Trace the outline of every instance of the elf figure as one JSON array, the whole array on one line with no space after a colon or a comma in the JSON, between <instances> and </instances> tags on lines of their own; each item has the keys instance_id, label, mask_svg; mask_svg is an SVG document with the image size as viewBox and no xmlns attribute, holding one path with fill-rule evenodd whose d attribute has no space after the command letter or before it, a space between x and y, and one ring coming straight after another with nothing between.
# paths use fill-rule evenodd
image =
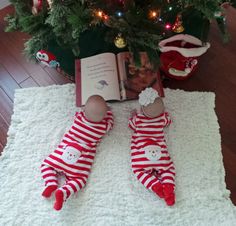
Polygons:
<instances>
[{"instance_id":1,"label":"elf figure","mask_svg":"<svg viewBox=\"0 0 236 226\"><path fill-rule=\"evenodd\" d=\"M185 34L180 34L171 37L167 39L163 40L159 43L159 46L161 53L160 57L161 65L160 69L165 75L178 80L182 80L186 79L192 75L196 69L198 64L198 58L205 53L210 46L209 42L204 45L200 40L192 36Z\"/></svg>"},{"instance_id":2,"label":"elf figure","mask_svg":"<svg viewBox=\"0 0 236 226\"><path fill-rule=\"evenodd\" d=\"M96 153L96 148L102 138L113 126L113 114L108 108L104 99L101 96L95 95L88 99L83 110L76 113L73 124L67 133L63 136L62 140L56 149L49 156L45 158L41 166L42 177L45 183L45 187L42 196L49 198L55 190L55 197L54 210L60 210L67 199L73 194L80 190L86 185ZM58 173L62 173L65 175L66 181L59 189L57 177Z\"/></svg>"},{"instance_id":3,"label":"elf figure","mask_svg":"<svg viewBox=\"0 0 236 226\"><path fill-rule=\"evenodd\" d=\"M148 189L152 191L161 198L163 198L168 206L171 206L175 204L175 168L168 152L163 129L171 123L170 115L164 110L164 105L156 90L152 88L146 88L139 96L139 102L141 106L141 110L135 110L132 115L129 121L129 126L134 132L131 141L131 159L132 171L140 182Z\"/></svg>"}]
</instances>

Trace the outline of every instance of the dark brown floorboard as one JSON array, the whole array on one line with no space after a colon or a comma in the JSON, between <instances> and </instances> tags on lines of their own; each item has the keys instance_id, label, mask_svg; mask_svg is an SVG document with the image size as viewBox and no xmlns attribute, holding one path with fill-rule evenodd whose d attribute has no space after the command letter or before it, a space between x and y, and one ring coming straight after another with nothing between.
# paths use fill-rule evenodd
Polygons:
<instances>
[{"instance_id":1,"label":"dark brown floorboard","mask_svg":"<svg viewBox=\"0 0 236 226\"><path fill-rule=\"evenodd\" d=\"M15 89L20 88L19 84L18 84L5 68L1 65L1 61L0 63L0 87L5 91L6 95L8 95L11 100L13 101L14 97L14 93Z\"/></svg>"},{"instance_id":2,"label":"dark brown floorboard","mask_svg":"<svg viewBox=\"0 0 236 226\"><path fill-rule=\"evenodd\" d=\"M10 125L11 118L12 112L13 114L12 107L13 109L13 104L11 100L1 88L0 89L0 115L4 118L8 125Z\"/></svg>"},{"instance_id":3,"label":"dark brown floorboard","mask_svg":"<svg viewBox=\"0 0 236 226\"><path fill-rule=\"evenodd\" d=\"M5 146L7 139L7 133L9 126L6 121L3 117L4 116L0 115L0 144L1 142L2 146Z\"/></svg>"},{"instance_id":4,"label":"dark brown floorboard","mask_svg":"<svg viewBox=\"0 0 236 226\"><path fill-rule=\"evenodd\" d=\"M30 77L28 78L19 84L21 88L36 87L40 86L36 83L32 77Z\"/></svg>"}]
</instances>

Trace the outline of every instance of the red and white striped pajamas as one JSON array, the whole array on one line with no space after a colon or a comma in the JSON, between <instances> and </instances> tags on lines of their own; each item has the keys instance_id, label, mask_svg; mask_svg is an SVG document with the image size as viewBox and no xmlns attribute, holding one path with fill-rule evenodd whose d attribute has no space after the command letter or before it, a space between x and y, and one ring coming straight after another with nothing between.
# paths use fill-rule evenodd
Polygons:
<instances>
[{"instance_id":1,"label":"red and white striped pajamas","mask_svg":"<svg viewBox=\"0 0 236 226\"><path fill-rule=\"evenodd\" d=\"M131 160L132 170L135 175L140 182L148 189L152 190L153 186L160 182L163 185L168 184L175 185L175 168L173 163L167 150L163 129L171 123L171 120L168 113L166 112L157 117L153 118L146 117L144 114L136 113L129 121L129 126L134 132L131 142Z\"/></svg>"},{"instance_id":2,"label":"red and white striped pajamas","mask_svg":"<svg viewBox=\"0 0 236 226\"><path fill-rule=\"evenodd\" d=\"M86 184L95 157L97 144L99 143L101 139L113 126L113 115L111 111L108 111L104 119L100 122L92 122L86 119L83 111L76 113L73 124L67 133L63 137L61 142L58 146L43 162L41 166L41 170L42 176L45 182L46 187L53 185L58 186L57 174L61 172L65 174L66 182L59 190L63 191L64 199L65 201L72 194L83 188Z\"/></svg>"}]
</instances>

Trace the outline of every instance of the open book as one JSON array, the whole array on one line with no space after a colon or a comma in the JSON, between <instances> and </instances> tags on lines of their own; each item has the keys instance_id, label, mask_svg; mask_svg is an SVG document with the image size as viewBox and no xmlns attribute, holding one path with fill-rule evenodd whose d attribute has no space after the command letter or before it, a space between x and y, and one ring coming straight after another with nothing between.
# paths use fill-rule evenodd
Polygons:
<instances>
[{"instance_id":1,"label":"open book","mask_svg":"<svg viewBox=\"0 0 236 226\"><path fill-rule=\"evenodd\" d=\"M149 61L146 52L140 52L141 60L141 68L135 68L132 54L128 52L123 52L116 55L112 53L104 53L89 57L80 59L75 61L76 69L76 105L81 106L85 104L88 97L95 94L100 95L107 101L112 100L125 101L123 100L137 99L140 92L147 87L152 87L156 89L160 96L164 96L163 89L159 73L153 70L153 68Z\"/></svg>"}]
</instances>

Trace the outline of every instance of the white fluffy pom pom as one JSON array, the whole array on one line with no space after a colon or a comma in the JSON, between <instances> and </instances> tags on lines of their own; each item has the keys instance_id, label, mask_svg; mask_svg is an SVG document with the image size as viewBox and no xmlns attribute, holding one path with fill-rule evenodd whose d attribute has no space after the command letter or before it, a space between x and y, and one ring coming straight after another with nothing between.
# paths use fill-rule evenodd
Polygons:
<instances>
[{"instance_id":1,"label":"white fluffy pom pom","mask_svg":"<svg viewBox=\"0 0 236 226\"><path fill-rule=\"evenodd\" d=\"M147 106L147 105L152 103L154 102L156 98L161 97L157 94L159 93L154 89L152 88L146 88L146 89L142 91L139 95L139 104L143 106Z\"/></svg>"}]
</instances>

